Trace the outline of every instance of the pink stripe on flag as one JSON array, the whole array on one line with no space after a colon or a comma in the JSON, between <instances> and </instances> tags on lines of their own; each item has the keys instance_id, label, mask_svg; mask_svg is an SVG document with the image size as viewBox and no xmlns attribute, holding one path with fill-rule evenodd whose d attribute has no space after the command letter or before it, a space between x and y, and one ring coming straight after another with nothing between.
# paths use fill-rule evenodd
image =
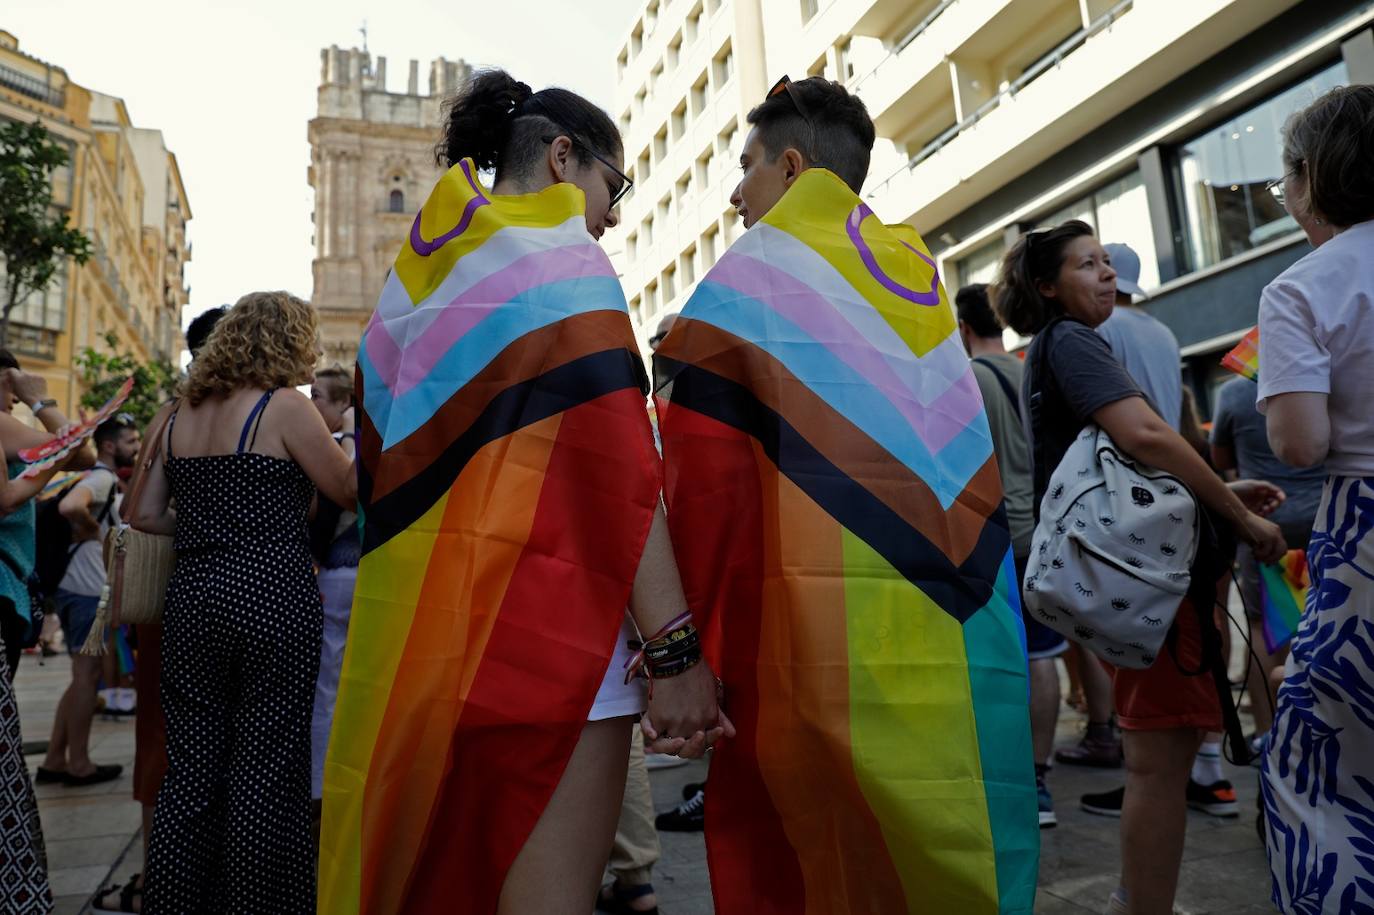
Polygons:
<instances>
[{"instance_id":1,"label":"pink stripe on flag","mask_svg":"<svg viewBox=\"0 0 1374 915\"><path fill-rule=\"evenodd\" d=\"M759 260L726 253L711 272L708 279L748 295L793 323L877 388L905 418L932 454L938 453L981 413L982 405L971 370L965 372L929 404L923 405L870 340L844 317L830 300L789 274ZM914 371L917 361L915 354L908 354Z\"/></svg>"},{"instance_id":2,"label":"pink stripe on flag","mask_svg":"<svg viewBox=\"0 0 1374 915\"><path fill-rule=\"evenodd\" d=\"M392 395L399 397L423 381L441 358L464 336L495 310L531 289L554 282L606 275L609 263L596 243L587 243L554 249L537 251L518 259L474 284L446 305L438 306L443 311L413 340L408 342L396 357L400 364ZM369 357L375 359L370 348ZM395 321L404 321L409 315Z\"/></svg>"}]
</instances>

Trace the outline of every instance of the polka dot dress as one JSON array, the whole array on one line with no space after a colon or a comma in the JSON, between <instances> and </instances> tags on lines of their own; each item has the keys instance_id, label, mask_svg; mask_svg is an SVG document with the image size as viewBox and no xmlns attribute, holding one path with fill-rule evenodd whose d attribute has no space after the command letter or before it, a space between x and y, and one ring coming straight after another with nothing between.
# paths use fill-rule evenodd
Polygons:
<instances>
[{"instance_id":1,"label":"polka dot dress","mask_svg":"<svg viewBox=\"0 0 1374 915\"><path fill-rule=\"evenodd\" d=\"M306 519L314 487L295 462L242 450L238 453L178 459L167 449L166 471L177 509L177 565L168 592L163 624L162 700L167 722L169 769L158 796L149 854L145 912L166 915L189 913L314 913L315 907L314 851L310 816L311 716L322 639L322 606L308 547Z\"/></svg>"}]
</instances>

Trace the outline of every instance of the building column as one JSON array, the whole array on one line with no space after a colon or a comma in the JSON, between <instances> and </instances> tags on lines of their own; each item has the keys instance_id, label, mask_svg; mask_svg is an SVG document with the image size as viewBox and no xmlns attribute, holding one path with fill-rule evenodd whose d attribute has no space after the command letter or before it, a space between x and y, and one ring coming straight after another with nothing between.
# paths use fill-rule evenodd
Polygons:
<instances>
[{"instance_id":1,"label":"building column","mask_svg":"<svg viewBox=\"0 0 1374 915\"><path fill-rule=\"evenodd\" d=\"M1349 72L1349 81L1351 85L1374 84L1374 28L1366 28L1341 44L1342 56Z\"/></svg>"},{"instance_id":2,"label":"building column","mask_svg":"<svg viewBox=\"0 0 1374 915\"><path fill-rule=\"evenodd\" d=\"M949 61L950 75L954 90L956 121L961 123L975 112L994 95L996 88L989 63L981 60L957 60L952 57Z\"/></svg>"},{"instance_id":3,"label":"building column","mask_svg":"<svg viewBox=\"0 0 1374 915\"><path fill-rule=\"evenodd\" d=\"M1147 205L1158 263L1161 283L1174 279L1185 271L1179 257L1182 239L1175 236L1171 211L1168 175L1163 159L1161 147L1153 146L1143 151L1138 157L1137 161L1146 195Z\"/></svg>"}]
</instances>

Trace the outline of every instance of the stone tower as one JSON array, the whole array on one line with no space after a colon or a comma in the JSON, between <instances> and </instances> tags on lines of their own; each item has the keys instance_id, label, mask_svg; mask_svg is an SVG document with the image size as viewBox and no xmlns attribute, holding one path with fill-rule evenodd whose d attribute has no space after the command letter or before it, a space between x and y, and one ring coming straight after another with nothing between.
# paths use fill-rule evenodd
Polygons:
<instances>
[{"instance_id":1,"label":"stone tower","mask_svg":"<svg viewBox=\"0 0 1374 915\"><path fill-rule=\"evenodd\" d=\"M410 61L406 93L387 91L385 56L373 60L369 52L333 46L321 52L322 67L316 117L308 123L308 138L312 149L308 180L315 193L313 284L312 302L319 313L325 365L336 363L352 367L361 333L373 310L389 270L417 211L442 171L435 163L433 151L442 131L441 110L442 101L462 87L471 69L463 62L439 58L431 63L427 94L419 93L418 61Z\"/></svg>"}]
</instances>

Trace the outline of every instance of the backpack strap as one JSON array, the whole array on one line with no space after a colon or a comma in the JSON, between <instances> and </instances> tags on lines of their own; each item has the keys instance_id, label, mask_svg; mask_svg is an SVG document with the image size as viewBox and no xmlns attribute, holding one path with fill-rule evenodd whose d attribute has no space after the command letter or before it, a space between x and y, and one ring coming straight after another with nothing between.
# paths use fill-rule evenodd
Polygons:
<instances>
[{"instance_id":1,"label":"backpack strap","mask_svg":"<svg viewBox=\"0 0 1374 915\"><path fill-rule=\"evenodd\" d=\"M1054 469L1046 466L1043 426L1043 398L1051 330L1066 318L1062 315L1053 319L1041 329L1037 337L1041 343L1031 364L1029 378L1023 380L1023 386L1029 383L1027 402L1029 407L1031 436L1033 452L1033 497L1032 502L1034 521L1039 524L1041 495L1049 489L1049 481Z\"/></svg>"},{"instance_id":2,"label":"backpack strap","mask_svg":"<svg viewBox=\"0 0 1374 915\"><path fill-rule=\"evenodd\" d=\"M971 361L983 366L991 371L1012 406L1014 411L1018 418L1024 420L1019 397L1009 378L999 369L991 359L982 356L974 357Z\"/></svg>"}]
</instances>

